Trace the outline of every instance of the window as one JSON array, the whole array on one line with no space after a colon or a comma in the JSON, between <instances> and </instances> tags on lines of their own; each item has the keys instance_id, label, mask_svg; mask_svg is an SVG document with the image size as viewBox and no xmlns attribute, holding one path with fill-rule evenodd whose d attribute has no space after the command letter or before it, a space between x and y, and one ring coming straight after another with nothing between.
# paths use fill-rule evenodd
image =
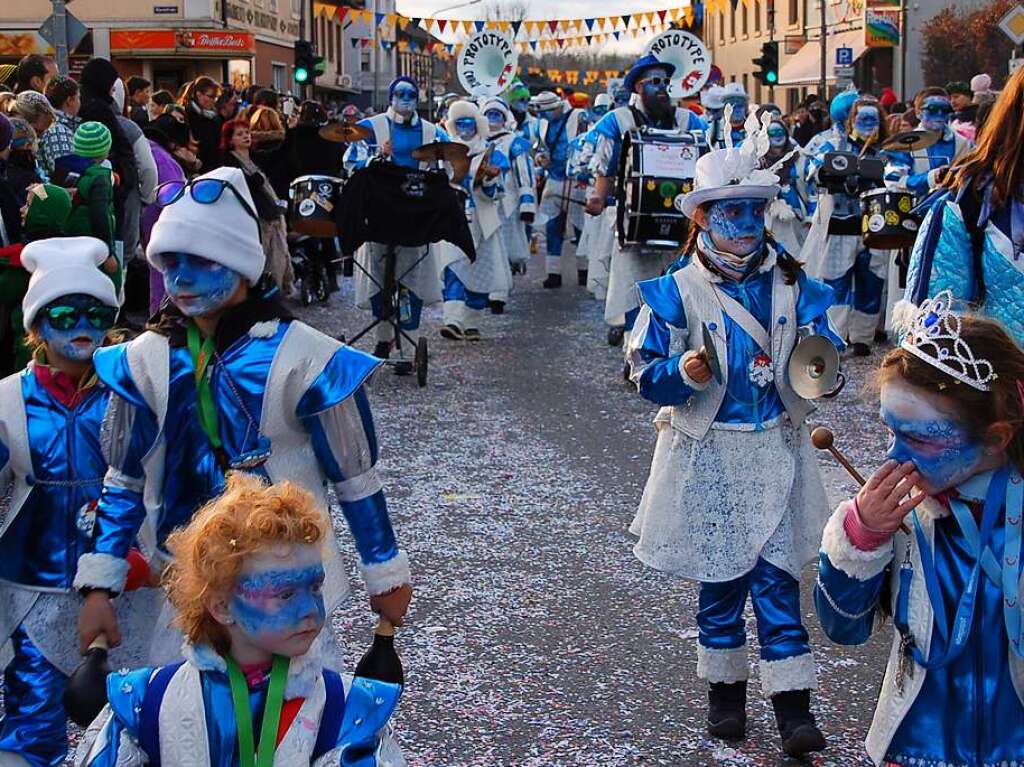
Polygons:
<instances>
[{"instance_id":1,"label":"window","mask_svg":"<svg viewBox=\"0 0 1024 767\"><path fill-rule=\"evenodd\" d=\"M343 33L342 26L340 23L335 25L335 32L338 68L339 72L344 72L344 60Z\"/></svg>"},{"instance_id":2,"label":"window","mask_svg":"<svg viewBox=\"0 0 1024 767\"><path fill-rule=\"evenodd\" d=\"M745 92L749 93L748 74L744 73L742 76L742 81L743 87Z\"/></svg>"},{"instance_id":3,"label":"window","mask_svg":"<svg viewBox=\"0 0 1024 767\"><path fill-rule=\"evenodd\" d=\"M278 9L278 0L268 0L268 10L273 13L277 13Z\"/></svg>"},{"instance_id":4,"label":"window","mask_svg":"<svg viewBox=\"0 0 1024 767\"><path fill-rule=\"evenodd\" d=\"M288 86L287 67L285 64L273 62L272 65L272 86L274 90L282 93L291 89Z\"/></svg>"},{"instance_id":5,"label":"window","mask_svg":"<svg viewBox=\"0 0 1024 767\"><path fill-rule=\"evenodd\" d=\"M739 11L741 15L741 25L742 33L745 37L749 35L748 20L748 10L745 3L741 3L739 7Z\"/></svg>"},{"instance_id":6,"label":"window","mask_svg":"<svg viewBox=\"0 0 1024 767\"><path fill-rule=\"evenodd\" d=\"M754 87L754 94L753 99L754 103L760 104L762 101L762 86L760 81L756 81Z\"/></svg>"},{"instance_id":7,"label":"window","mask_svg":"<svg viewBox=\"0 0 1024 767\"><path fill-rule=\"evenodd\" d=\"M326 49L327 47L327 58L333 62L335 58L335 47L334 22L332 21L328 26L326 38L327 42Z\"/></svg>"},{"instance_id":8,"label":"window","mask_svg":"<svg viewBox=\"0 0 1024 767\"><path fill-rule=\"evenodd\" d=\"M725 14L724 9L719 15L719 39L724 42L725 38Z\"/></svg>"},{"instance_id":9,"label":"window","mask_svg":"<svg viewBox=\"0 0 1024 767\"><path fill-rule=\"evenodd\" d=\"M730 34L730 38L735 39L736 35L736 8L730 2L730 23L729 28Z\"/></svg>"},{"instance_id":10,"label":"window","mask_svg":"<svg viewBox=\"0 0 1024 767\"><path fill-rule=\"evenodd\" d=\"M371 67L371 55L369 49L362 49L360 55L360 71L365 72L369 72Z\"/></svg>"},{"instance_id":11,"label":"window","mask_svg":"<svg viewBox=\"0 0 1024 767\"><path fill-rule=\"evenodd\" d=\"M753 18L753 24L755 33L760 33L761 29L761 4L760 0L753 0L752 8Z\"/></svg>"},{"instance_id":12,"label":"window","mask_svg":"<svg viewBox=\"0 0 1024 767\"><path fill-rule=\"evenodd\" d=\"M799 22L799 0L789 0L788 16L787 20L788 26L796 26Z\"/></svg>"}]
</instances>

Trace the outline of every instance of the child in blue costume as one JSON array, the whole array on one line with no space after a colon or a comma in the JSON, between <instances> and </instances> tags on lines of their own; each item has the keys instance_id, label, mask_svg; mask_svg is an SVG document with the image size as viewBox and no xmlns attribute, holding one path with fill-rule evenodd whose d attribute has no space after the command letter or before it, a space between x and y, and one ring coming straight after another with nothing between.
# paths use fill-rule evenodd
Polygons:
<instances>
[{"instance_id":1,"label":"child in blue costume","mask_svg":"<svg viewBox=\"0 0 1024 767\"><path fill-rule=\"evenodd\" d=\"M79 601L74 585L78 556L91 550L91 530L108 463L117 447L111 437L111 429L124 422L124 405L94 375L91 359L117 318L118 303L113 284L100 268L110 255L106 243L91 237L40 239L24 247L20 258L31 276L22 304L24 326L34 347L33 359L25 369L0 381L0 496L5 514L0 530L0 638L14 653L3 675L4 716L0 726L0 766L55 767L64 763L69 738L62 698L68 676L81 661L73 624ZM115 654L115 663L140 662L148 649L147 617L151 626L159 610L159 592L147 589L121 598L121 616L128 623L126 647L137 654Z\"/></svg>"},{"instance_id":2,"label":"child in blue costume","mask_svg":"<svg viewBox=\"0 0 1024 767\"><path fill-rule=\"evenodd\" d=\"M121 591L128 545L137 537L151 559L161 566L170 560L165 541L172 530L188 523L197 509L221 490L225 473L242 470L275 481L289 480L312 492L327 517L329 486L351 531L372 607L399 626L411 596L408 558L398 547L377 467L378 450L373 419L365 384L381 362L293 319L277 300L275 289L262 279L265 262L254 205L240 169L224 167L189 181L162 184L157 198L164 208L150 238L147 257L163 275L169 302L144 333L131 342L97 351L94 362L99 378L132 405L136 418L157 423L153 445L132 453L135 465L117 465L107 476L97 511L93 551L81 555L76 586L89 590L80 618L80 640L84 648L99 634L117 633L108 593ZM325 552L326 583L323 588L328 610L333 611L348 592L347 568L341 560L340 540ZM153 650L153 663L175 660L181 642L168 641ZM145 483L144 501L124 490Z\"/></svg>"},{"instance_id":3,"label":"child in blue costume","mask_svg":"<svg viewBox=\"0 0 1024 767\"><path fill-rule=\"evenodd\" d=\"M177 557L168 579L168 597L177 610L177 622L186 637L185 662L159 668L126 669L110 675L107 682L108 705L88 729L78 749L77 764L81 767L128 767L154 764L235 767L269 764L292 767L396 767L406 764L385 729L402 691L399 685L358 678L349 683L321 664L314 641L325 625L323 550L330 531L312 495L287 482L268 487L255 477L237 474L229 478L225 493L200 511L187 527L174 533L167 544Z\"/></svg>"},{"instance_id":4,"label":"child in blue costume","mask_svg":"<svg viewBox=\"0 0 1024 767\"><path fill-rule=\"evenodd\" d=\"M954 314L948 291L924 302L901 345L883 360L878 376L881 418L890 433L888 459L853 499L841 503L824 530L815 601L822 626L833 642L860 645L889 621L893 628L888 663L865 746L874 764L896 767L973 767L1024 764L1024 649L1022 645L1021 518L1024 505L1024 352L996 322L978 316Z\"/></svg>"},{"instance_id":5,"label":"child in blue costume","mask_svg":"<svg viewBox=\"0 0 1024 767\"><path fill-rule=\"evenodd\" d=\"M805 421L813 407L790 387L786 366L799 337L817 333L842 346L826 321L833 291L804 275L799 263L766 236L764 211L780 190L774 172L757 168L768 139L753 117L747 122L747 139L739 149L714 150L697 161L694 191L676 200L681 210L695 222L687 249L692 259L673 273L638 284L642 305L628 346L633 380L643 397L662 406L655 420L658 436L650 474L631 532L640 537L633 551L641 561L654 568L700 582L697 674L709 683L708 732L716 737L733 739L745 736L748 666L744 610L748 595L752 599L760 642L762 691L772 701L784 751L794 757L826 747L810 709L810 692L816 685L816 672L801 614L799 580L802 568L817 556L818 538L828 516L827 500ZM721 377L714 378L703 341L705 328L721 363Z\"/></svg>"}]
</instances>

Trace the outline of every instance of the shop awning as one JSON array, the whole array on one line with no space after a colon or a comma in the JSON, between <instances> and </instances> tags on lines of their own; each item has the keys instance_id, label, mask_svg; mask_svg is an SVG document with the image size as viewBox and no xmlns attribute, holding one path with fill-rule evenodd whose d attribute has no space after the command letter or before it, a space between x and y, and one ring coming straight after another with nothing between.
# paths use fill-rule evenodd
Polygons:
<instances>
[{"instance_id":1,"label":"shop awning","mask_svg":"<svg viewBox=\"0 0 1024 767\"><path fill-rule=\"evenodd\" d=\"M821 57L820 40L809 41L795 54L782 64L779 74L779 85L802 85L818 83L820 79L820 65ZM867 50L863 28L831 34L827 36L826 81L834 81L835 53L836 48L848 47L854 50L854 62Z\"/></svg>"}]
</instances>

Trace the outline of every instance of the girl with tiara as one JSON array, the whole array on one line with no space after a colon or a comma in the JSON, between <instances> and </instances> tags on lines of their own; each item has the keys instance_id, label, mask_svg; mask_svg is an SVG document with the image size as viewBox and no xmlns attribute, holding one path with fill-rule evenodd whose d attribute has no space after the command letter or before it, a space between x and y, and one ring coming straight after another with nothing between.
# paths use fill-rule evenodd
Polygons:
<instances>
[{"instance_id":1,"label":"girl with tiara","mask_svg":"<svg viewBox=\"0 0 1024 767\"><path fill-rule=\"evenodd\" d=\"M140 767L147 764L258 767L271 764L361 767L396 767L405 763L385 730L402 688L398 685L358 677L350 683L323 666L314 641L325 625L323 548L331 533L312 495L289 482L269 486L255 476L236 472L228 478L225 493L199 511L187 527L176 531L167 542L176 559L168 575L168 596L176 609L176 624L186 636L185 661L155 669L122 670L107 677L108 704L88 729L78 749L77 765L84 767Z\"/></svg>"},{"instance_id":2,"label":"girl with tiara","mask_svg":"<svg viewBox=\"0 0 1024 767\"><path fill-rule=\"evenodd\" d=\"M957 316L951 309L954 298L948 291L924 301L900 347L886 355L879 370L880 416L890 434L888 459L854 498L839 505L824 531L815 601L824 630L833 641L850 645L861 644L889 618L894 629L888 663L865 749L875 764L896 767L967 767L1024 764L1024 654L1021 613L1021 519L1024 502L1024 353L998 323L975 315Z\"/></svg>"},{"instance_id":3,"label":"girl with tiara","mask_svg":"<svg viewBox=\"0 0 1024 767\"><path fill-rule=\"evenodd\" d=\"M699 581L697 674L709 683L708 733L733 740L745 736L748 667L744 610L748 595L752 599L760 642L762 691L771 699L785 753L796 757L826 747L810 709L810 692L816 685L815 665L801 618L799 579L803 566L817 557L819 537L828 515L827 499L804 421L813 408L790 385L786 365L800 335L822 334L841 347L826 319L834 295L828 287L807 277L794 259L765 232L765 209L779 193L778 176L758 164L768 148L768 117L762 127L752 115L746 125L747 138L741 147L712 151L697 161L694 190L675 202L693 221L685 265L668 275L639 283L641 309L628 348L633 380L642 396L662 406L655 420L658 437L649 478L631 531L640 537L634 552L648 566Z\"/></svg>"}]
</instances>

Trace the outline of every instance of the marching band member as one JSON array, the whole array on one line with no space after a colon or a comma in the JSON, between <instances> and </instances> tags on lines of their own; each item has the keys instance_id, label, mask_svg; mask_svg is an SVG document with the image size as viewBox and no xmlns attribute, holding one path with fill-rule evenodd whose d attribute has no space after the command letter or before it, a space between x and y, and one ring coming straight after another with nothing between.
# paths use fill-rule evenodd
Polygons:
<instances>
[{"instance_id":1,"label":"marching band member","mask_svg":"<svg viewBox=\"0 0 1024 767\"><path fill-rule=\"evenodd\" d=\"M505 102L499 98L491 98L484 103L483 108L489 127L488 143L495 146L497 151L509 159L510 169L504 178L505 193L500 207L501 221L501 240L513 272L524 271L530 255L527 227L533 221L536 210L536 191L530 145L527 139L514 131L515 117ZM490 304L492 312L498 314L502 313L509 297L507 291L490 294Z\"/></svg>"},{"instance_id":2,"label":"marching band member","mask_svg":"<svg viewBox=\"0 0 1024 767\"><path fill-rule=\"evenodd\" d=\"M68 743L66 716L62 699L69 676L80 663L78 642L70 622L80 602L74 586L78 556L92 550L91 530L108 463L117 448L108 429L121 403L93 374L91 359L117 318L119 304L112 281L99 268L110 256L107 244L90 236L39 240L27 245L20 256L31 276L23 302L23 323L34 349L33 360L24 370L0 381L0 495L8 499L0 532L0 639L14 654L3 675L4 714L0 727L0 764L7 766L54 767L64 764ZM115 662L142 662L148 647L148 630L160 609L155 590L133 595L122 598L119 613L132 628L126 632L133 655L115 654Z\"/></svg>"},{"instance_id":3,"label":"marching band member","mask_svg":"<svg viewBox=\"0 0 1024 767\"><path fill-rule=\"evenodd\" d=\"M769 206L766 212L766 225L773 238L791 254L800 254L806 235L809 207L801 192L798 175L799 147L791 137L785 123L780 119L772 118L767 129L769 148L763 159L763 164L767 167L783 162L776 170L780 180L780 194Z\"/></svg>"},{"instance_id":4,"label":"marching band member","mask_svg":"<svg viewBox=\"0 0 1024 767\"><path fill-rule=\"evenodd\" d=\"M510 110L514 116L514 125L508 125L509 129L513 130L520 136L526 140L531 148L535 146L539 137L539 119L529 112L531 96L529 89L519 80L515 80L506 92L504 97Z\"/></svg>"},{"instance_id":5,"label":"marching band member","mask_svg":"<svg viewBox=\"0 0 1024 767\"><path fill-rule=\"evenodd\" d=\"M508 158L493 144L488 145L489 122L472 101L460 100L451 105L446 126L448 133L469 147L470 169L462 182L467 194L467 205L477 260L471 263L463 252L449 243L444 243L442 260L444 288L443 323L440 335L449 340L480 341L481 337L477 322L480 311L488 307L490 295L508 296L512 286L512 274L501 232L502 197L504 193L503 172L509 169Z\"/></svg>"},{"instance_id":6,"label":"marching band member","mask_svg":"<svg viewBox=\"0 0 1024 767\"><path fill-rule=\"evenodd\" d=\"M108 704L84 734L77 756L78 767L126 767L146 765L280 765L328 767L398 767L406 762L386 729L402 690L400 685L360 677L348 682L323 662L315 642L328 621L323 592L326 579L324 554L331 544L331 528L311 494L288 482L267 486L254 477L234 473L228 480L225 493L200 511L188 526L175 532L167 542L176 559L168 578L168 597L177 610L175 621L186 637L183 662L157 668L124 669L107 676Z\"/></svg>"},{"instance_id":7,"label":"marching band member","mask_svg":"<svg viewBox=\"0 0 1024 767\"><path fill-rule=\"evenodd\" d=\"M584 285L600 302L605 300L607 289L608 265L606 257L610 256L606 235L612 233L603 231L608 220L603 216L584 216L582 231L577 248L577 259L585 258L585 262L582 266L586 275ZM596 181L589 168L593 146L589 139L589 134L576 138L580 145L574 156L574 162L577 166L577 177L587 183L587 190L584 196L584 203L593 193ZM591 112L592 122L595 126L610 110L613 104L611 96L606 93L600 93L595 97L594 106Z\"/></svg>"},{"instance_id":8,"label":"marching band member","mask_svg":"<svg viewBox=\"0 0 1024 767\"><path fill-rule=\"evenodd\" d=\"M727 147L726 134L728 132L732 146L739 146L744 140L746 136L744 126L749 108L749 97L741 83L737 82L730 82L722 88L721 95L723 106L723 116L711 124L711 134L708 144L714 148L723 148ZM731 107L731 117L726 119L724 112L726 107Z\"/></svg>"},{"instance_id":9,"label":"marching band member","mask_svg":"<svg viewBox=\"0 0 1024 767\"><path fill-rule=\"evenodd\" d=\"M895 317L897 325L926 299L949 289L957 300L973 306L974 310L1002 322L1020 344L1024 344L1024 274L1020 269L1023 205L1016 195L1024 182L1024 164L1019 151L1024 144L1024 71L1018 71L1009 80L994 108L975 150L959 164L947 183L950 189L936 200L925 218L911 256L905 300L896 306Z\"/></svg>"},{"instance_id":10,"label":"marching band member","mask_svg":"<svg viewBox=\"0 0 1024 767\"><path fill-rule=\"evenodd\" d=\"M901 152L892 154L886 172L886 182L909 188L922 198L935 189L948 168L973 147L972 142L954 131L950 124L954 111L948 93L941 87L927 87L918 93L914 101L915 109L920 117L920 128L937 133L941 136L940 140L923 150L911 153Z\"/></svg>"},{"instance_id":11,"label":"marching band member","mask_svg":"<svg viewBox=\"0 0 1024 767\"><path fill-rule=\"evenodd\" d=\"M412 168L425 168L426 164L411 158L411 151L421 145L450 139L443 129L420 118L416 112L419 96L419 86L408 76L400 76L389 85L390 106L384 113L362 120L358 124L371 130L373 135L366 140L370 154L378 154L401 166ZM436 246L415 247L397 246L396 251L396 274L401 276L401 284L404 288L403 301L408 301L408 313L403 312L401 326L414 340L418 337L423 305L430 305L442 300L442 290L438 275L440 271ZM356 255L361 268L356 272L356 303L361 308L370 308L375 319L381 319L384 303L379 291L384 282L385 260L388 247L385 243L368 243ZM374 355L383 359L388 359L393 343L394 329L388 322L382 322L376 326L377 342ZM354 144L349 155L358 150Z\"/></svg>"},{"instance_id":12,"label":"marching band member","mask_svg":"<svg viewBox=\"0 0 1024 767\"><path fill-rule=\"evenodd\" d=\"M748 596L752 599L760 642L762 691L771 699L785 753L797 757L826 747L810 708L810 691L816 687L816 671L800 609L799 579L803 566L816 558L820 533L828 517L827 499L805 422L813 407L791 389L786 365L801 333L822 334L841 347L827 321L832 289L807 277L796 260L766 235L764 211L780 191L773 171L758 169L759 129L752 115L746 127L750 139L739 149L713 150L698 160L693 191L682 198L682 211L695 222L685 251L690 261L672 274L638 283L642 306L627 348L633 377L642 397L663 406L655 420L658 436L650 474L631 532L640 537L633 551L648 566L700 582L697 674L709 683L708 733L719 738L742 738L745 733L748 667L744 610ZM710 336L721 374L714 373L702 338Z\"/></svg>"},{"instance_id":13,"label":"marching band member","mask_svg":"<svg viewBox=\"0 0 1024 767\"><path fill-rule=\"evenodd\" d=\"M885 284L889 269L890 251L868 248L859 234L828 234L826 248L819 261L807 263L809 273L832 287L836 294L835 305L829 314L840 335L849 339L853 355L869 356L884 305ZM816 153L809 161L810 172L815 175L822 165L826 154L837 151L852 152L864 157L888 156L876 148L887 138L887 122L884 110L871 96L855 100L850 110L845 131L837 131L817 146ZM858 223L862 205L859 195L842 192L829 193L818 184L819 225L827 227L826 214L830 211L833 216L856 216Z\"/></svg>"},{"instance_id":14,"label":"marching band member","mask_svg":"<svg viewBox=\"0 0 1024 767\"><path fill-rule=\"evenodd\" d=\"M707 123L688 110L674 107L669 96L669 84L675 66L663 63L653 56L647 55L636 61L624 80L625 89L636 97L630 106L616 108L604 116L589 134L594 150L592 169L596 178L594 190L586 205L586 212L593 216L602 216L613 192L623 137L634 128L647 126L684 132L707 130ZM631 329L639 307L639 301L634 288L635 283L658 276L672 259L673 253L666 251L646 251L641 248L616 249L610 261L605 314L605 320L613 328ZM614 341L611 330L608 339Z\"/></svg>"},{"instance_id":15,"label":"marching band member","mask_svg":"<svg viewBox=\"0 0 1024 767\"><path fill-rule=\"evenodd\" d=\"M566 101L551 91L546 91L531 99L531 105L536 106L540 120L538 148L535 161L544 171L546 180L538 208L537 226L543 228L543 238L545 242L545 260L547 277L542 285L546 288L560 288L562 283L560 264L570 203L566 174L570 142L578 136L585 110L570 108Z\"/></svg>"},{"instance_id":16,"label":"marching band member","mask_svg":"<svg viewBox=\"0 0 1024 767\"><path fill-rule=\"evenodd\" d=\"M1024 452L1022 381L1024 377L1024 353L997 321L973 315L957 316L951 309L954 298L946 291L923 303L900 346L886 356L876 377L881 418L889 434L887 460L853 499L841 503L824 530L814 599L823 629L834 643L859 646L888 623L894 628L886 669L865 746L872 763L892 767L1024 764L1024 651L1021 628L1021 525Z\"/></svg>"},{"instance_id":17,"label":"marching band member","mask_svg":"<svg viewBox=\"0 0 1024 767\"><path fill-rule=\"evenodd\" d=\"M612 108L628 107L631 97L631 93L625 86L623 78L612 78L608 80L607 89L607 93L611 96L613 104Z\"/></svg>"},{"instance_id":18,"label":"marching band member","mask_svg":"<svg viewBox=\"0 0 1024 767\"><path fill-rule=\"evenodd\" d=\"M225 473L245 470L273 481L286 478L312 492L326 515L328 483L333 488L354 539L372 607L399 626L411 596L408 558L398 547L377 470L377 441L365 383L382 363L291 318L263 277L265 263L254 205L241 171L224 167L186 182L171 182L160 187L156 203L164 207L146 250L150 263L163 274L169 302L150 323L147 331L131 342L98 350L93 361L99 379L134 407L133 418L156 422L156 443L126 451L141 467L116 462L105 477L92 537L93 551L80 555L75 587L88 592L78 624L83 650L101 633L115 638L118 625L111 608L111 595L123 592L128 549L137 537L158 564L168 561L167 534L190 521L197 508L221 490ZM345 570L337 545L328 555L324 593L328 610L333 610L348 592ZM169 648L154 648L154 661L173 660L178 647ZM136 492L145 487L144 505Z\"/></svg>"}]
</instances>

